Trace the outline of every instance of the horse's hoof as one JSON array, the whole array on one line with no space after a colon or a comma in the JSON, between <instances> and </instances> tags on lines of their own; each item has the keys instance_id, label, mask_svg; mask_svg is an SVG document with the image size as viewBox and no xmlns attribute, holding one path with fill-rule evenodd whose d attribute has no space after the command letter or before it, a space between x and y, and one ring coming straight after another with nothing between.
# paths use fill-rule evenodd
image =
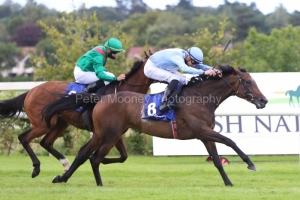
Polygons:
<instances>
[{"instance_id":1,"label":"horse's hoof","mask_svg":"<svg viewBox=\"0 0 300 200\"><path fill-rule=\"evenodd\" d=\"M39 175L40 171L41 170L36 170L35 167L32 171L32 178L34 178Z\"/></svg>"},{"instance_id":2,"label":"horse's hoof","mask_svg":"<svg viewBox=\"0 0 300 200\"><path fill-rule=\"evenodd\" d=\"M225 185L228 187L233 187L233 184L231 183Z\"/></svg>"},{"instance_id":3,"label":"horse's hoof","mask_svg":"<svg viewBox=\"0 0 300 200\"><path fill-rule=\"evenodd\" d=\"M59 180L60 176L57 176L53 178L52 183L59 183Z\"/></svg>"},{"instance_id":4,"label":"horse's hoof","mask_svg":"<svg viewBox=\"0 0 300 200\"><path fill-rule=\"evenodd\" d=\"M62 177L58 175L59 176L54 177L52 181L52 183L56 183L67 182L67 180L64 180L63 177Z\"/></svg>"},{"instance_id":5,"label":"horse's hoof","mask_svg":"<svg viewBox=\"0 0 300 200\"><path fill-rule=\"evenodd\" d=\"M247 168L252 171L255 171L256 173L257 170L255 166L254 165L252 166L248 166Z\"/></svg>"}]
</instances>

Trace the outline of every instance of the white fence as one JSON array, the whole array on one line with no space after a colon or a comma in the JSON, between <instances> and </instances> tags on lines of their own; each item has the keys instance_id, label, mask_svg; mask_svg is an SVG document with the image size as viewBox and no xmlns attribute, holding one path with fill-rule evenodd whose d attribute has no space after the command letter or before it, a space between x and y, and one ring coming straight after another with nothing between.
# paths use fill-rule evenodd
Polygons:
<instances>
[{"instance_id":1,"label":"white fence","mask_svg":"<svg viewBox=\"0 0 300 200\"><path fill-rule=\"evenodd\" d=\"M9 90L30 90L30 89L39 85L45 82L0 82L0 91Z\"/></svg>"}]
</instances>

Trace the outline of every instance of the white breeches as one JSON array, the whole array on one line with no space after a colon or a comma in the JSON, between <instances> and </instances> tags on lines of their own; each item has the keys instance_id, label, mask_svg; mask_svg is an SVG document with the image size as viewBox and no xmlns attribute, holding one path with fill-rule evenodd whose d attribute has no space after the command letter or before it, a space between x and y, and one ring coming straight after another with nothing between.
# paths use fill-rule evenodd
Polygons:
<instances>
[{"instance_id":1,"label":"white breeches","mask_svg":"<svg viewBox=\"0 0 300 200\"><path fill-rule=\"evenodd\" d=\"M169 83L173 80L178 80L180 83L185 84L186 84L186 82L185 78L182 74L177 71L173 71L173 72L162 69L155 66L152 61L148 59L144 67L144 74L149 78L160 81L164 81Z\"/></svg>"},{"instance_id":2,"label":"white breeches","mask_svg":"<svg viewBox=\"0 0 300 200\"><path fill-rule=\"evenodd\" d=\"M100 79L96 76L95 72L87 72L83 71L78 67L76 66L74 69L74 73L75 81L76 83L87 84L93 83L99 80ZM115 77L113 73L109 72L105 72L105 74L107 74L109 76ZM107 81L104 81L105 85L109 84L111 82Z\"/></svg>"}]
</instances>

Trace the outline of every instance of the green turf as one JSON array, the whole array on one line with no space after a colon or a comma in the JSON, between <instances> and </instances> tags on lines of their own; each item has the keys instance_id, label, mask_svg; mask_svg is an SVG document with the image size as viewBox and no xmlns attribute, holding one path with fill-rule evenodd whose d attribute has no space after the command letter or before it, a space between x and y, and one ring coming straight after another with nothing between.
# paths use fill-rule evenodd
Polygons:
<instances>
[{"instance_id":1,"label":"green turf","mask_svg":"<svg viewBox=\"0 0 300 200\"><path fill-rule=\"evenodd\" d=\"M67 183L57 184L51 183L53 177L62 173L63 167L52 157L40 157L41 163L41 174L32 180L31 173L32 168L30 159L26 156L0 156L0 199L5 200L11 199L15 200L40 199L46 200L59 199L77 199L105 199L112 200L139 199L143 200L148 199L168 200L203 199L287 199L299 199L300 195L300 171L299 156L252 156L251 159L256 165L258 172L252 172L247 170L247 165L241 161L239 157L233 156L226 156L232 162L224 168L235 187L225 187L217 170L212 163L207 163L204 156L178 157L147 157L129 156L128 160L122 164L100 165L104 187L98 187L96 186L89 162L87 162L76 171Z\"/></svg>"}]
</instances>

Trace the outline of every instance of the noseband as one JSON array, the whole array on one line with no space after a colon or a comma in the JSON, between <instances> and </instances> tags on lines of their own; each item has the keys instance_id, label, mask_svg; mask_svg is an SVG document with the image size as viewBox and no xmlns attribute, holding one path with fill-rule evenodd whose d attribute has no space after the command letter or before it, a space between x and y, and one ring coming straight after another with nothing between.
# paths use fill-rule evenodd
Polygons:
<instances>
[{"instance_id":1,"label":"noseband","mask_svg":"<svg viewBox=\"0 0 300 200\"><path fill-rule=\"evenodd\" d=\"M253 102L254 100L253 95L250 93L248 93L244 86L242 79L242 77L246 74L250 74L248 73L244 73L241 75L237 75L237 80L238 78L239 83L236 89L224 78L222 76L222 78L226 83L229 87L231 87L234 91L232 95L235 95L246 100L250 102ZM243 95L239 95L238 89L241 84L244 95L243 93ZM250 100L247 99L248 95L250 98Z\"/></svg>"}]
</instances>

